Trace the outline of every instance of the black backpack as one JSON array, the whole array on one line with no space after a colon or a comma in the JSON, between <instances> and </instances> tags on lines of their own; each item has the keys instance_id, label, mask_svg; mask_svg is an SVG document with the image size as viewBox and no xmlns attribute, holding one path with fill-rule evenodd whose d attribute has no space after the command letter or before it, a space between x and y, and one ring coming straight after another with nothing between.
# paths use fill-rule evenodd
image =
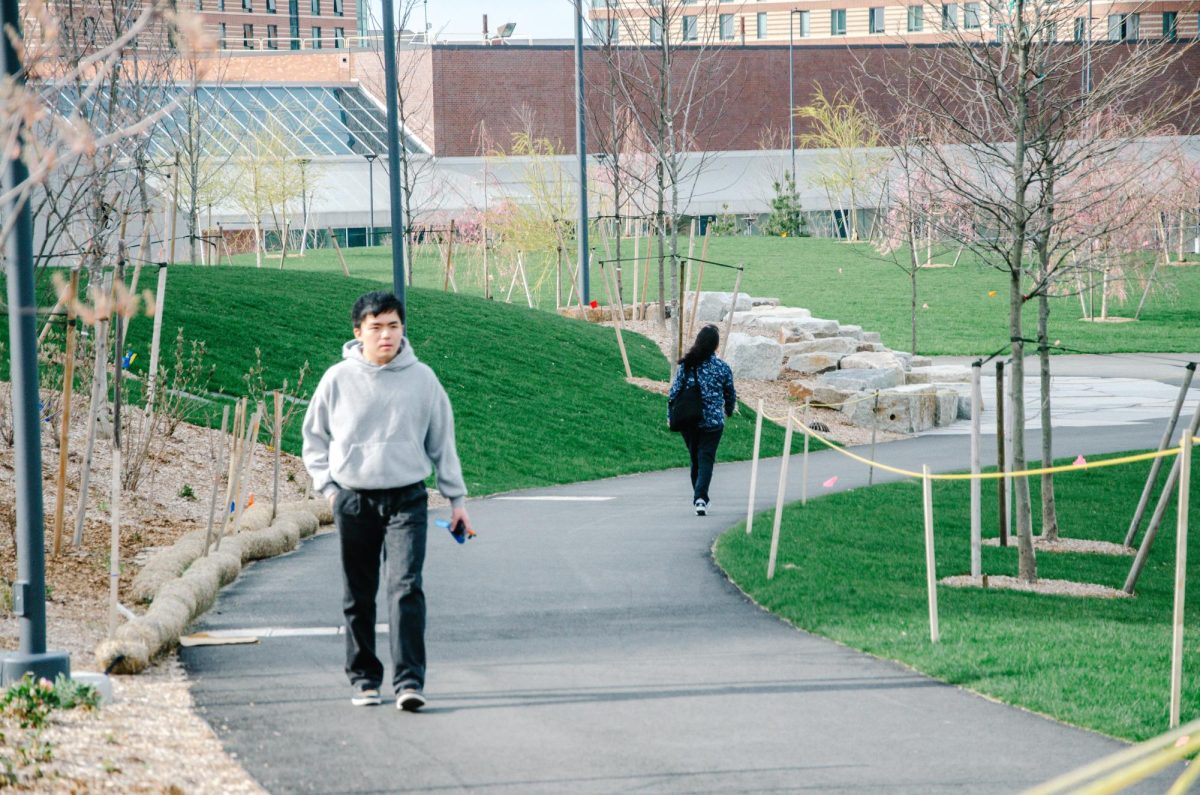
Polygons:
<instances>
[{"instance_id":1,"label":"black backpack","mask_svg":"<svg viewBox=\"0 0 1200 795\"><path fill-rule=\"evenodd\" d=\"M688 383L688 374L689 370L685 367L684 378L684 384L669 405L668 417L670 430L674 432L681 432L698 426L703 416L703 399L695 371L691 369L692 381Z\"/></svg>"}]
</instances>

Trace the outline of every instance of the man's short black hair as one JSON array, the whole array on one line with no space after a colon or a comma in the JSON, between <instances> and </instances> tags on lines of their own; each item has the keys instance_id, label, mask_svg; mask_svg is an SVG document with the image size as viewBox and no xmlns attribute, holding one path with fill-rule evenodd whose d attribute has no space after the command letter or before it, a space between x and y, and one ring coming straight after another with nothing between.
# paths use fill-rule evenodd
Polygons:
<instances>
[{"instance_id":1,"label":"man's short black hair","mask_svg":"<svg viewBox=\"0 0 1200 795\"><path fill-rule=\"evenodd\" d=\"M392 311L396 311L403 325L405 321L405 307L392 292L384 291L373 291L360 296L356 301L352 310L352 322L354 328L359 328L366 317L371 316L377 316Z\"/></svg>"}]
</instances>

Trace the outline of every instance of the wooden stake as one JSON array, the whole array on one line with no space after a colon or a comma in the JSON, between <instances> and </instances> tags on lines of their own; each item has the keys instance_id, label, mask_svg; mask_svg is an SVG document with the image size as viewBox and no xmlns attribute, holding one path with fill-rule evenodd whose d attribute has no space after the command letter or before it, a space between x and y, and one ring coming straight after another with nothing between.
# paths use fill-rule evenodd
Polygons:
<instances>
[{"instance_id":1,"label":"wooden stake","mask_svg":"<svg viewBox=\"0 0 1200 795\"><path fill-rule=\"evenodd\" d=\"M230 443L230 452L226 485L226 495L223 510L222 530L218 537L217 548L220 548L220 539L228 533L228 527L233 514L236 496L236 483L237 467L241 452L241 438L245 421L246 399L242 397L236 405Z\"/></svg>"},{"instance_id":2,"label":"wooden stake","mask_svg":"<svg viewBox=\"0 0 1200 795\"><path fill-rule=\"evenodd\" d=\"M344 276L349 277L350 275L344 256L341 251L337 236L332 228L333 227L326 227L329 233L332 246L339 261Z\"/></svg>"},{"instance_id":3,"label":"wooden stake","mask_svg":"<svg viewBox=\"0 0 1200 795\"><path fill-rule=\"evenodd\" d=\"M1181 685L1183 662L1184 608L1186 592L1186 578L1188 519L1190 495L1190 480L1192 449L1192 433L1186 433L1181 441L1179 454L1180 474L1178 496L1176 561L1173 624L1173 637L1169 728L1174 729L1180 724Z\"/></svg>"},{"instance_id":4,"label":"wooden stake","mask_svg":"<svg viewBox=\"0 0 1200 795\"><path fill-rule=\"evenodd\" d=\"M647 304L646 299L651 271L652 246L649 235L647 238L646 257L643 267L643 278L641 290L641 319L645 321L647 313Z\"/></svg>"},{"instance_id":5,"label":"wooden stake","mask_svg":"<svg viewBox=\"0 0 1200 795\"><path fill-rule=\"evenodd\" d=\"M751 534L754 511L760 447L763 423L763 399L759 398L757 405L757 409L753 450L746 524L746 531L747 535Z\"/></svg>"},{"instance_id":6,"label":"wooden stake","mask_svg":"<svg viewBox=\"0 0 1200 795\"><path fill-rule=\"evenodd\" d=\"M211 547L217 502L219 494L221 470L223 466L222 454L225 448L225 436L228 425L229 415L229 405L223 406L221 425L217 445L215 449L216 457L213 463L213 479L209 513L206 534L206 542L204 548L204 555L208 554Z\"/></svg>"},{"instance_id":7,"label":"wooden stake","mask_svg":"<svg viewBox=\"0 0 1200 795\"><path fill-rule=\"evenodd\" d=\"M644 319L638 315L638 286L639 282L638 277L639 252L640 234L636 234L633 239L634 250L633 255L633 265L632 288L631 304L634 309L634 320Z\"/></svg>"},{"instance_id":8,"label":"wooden stake","mask_svg":"<svg viewBox=\"0 0 1200 795\"><path fill-rule=\"evenodd\" d=\"M147 410L153 414L158 383L158 368L167 276L168 267L159 267L155 304L155 315L153 325L149 369L147 380L146 404ZM122 351L118 350L117 356L122 357Z\"/></svg>"},{"instance_id":9,"label":"wooden stake","mask_svg":"<svg viewBox=\"0 0 1200 795\"><path fill-rule=\"evenodd\" d=\"M289 219L285 218L284 221L283 233L281 239L281 249L278 269L283 270L289 246L290 226Z\"/></svg>"},{"instance_id":10,"label":"wooden stake","mask_svg":"<svg viewBox=\"0 0 1200 795\"><path fill-rule=\"evenodd\" d=\"M179 189L178 180L179 164L177 159L172 170L172 204L170 209L169 224L169 247L167 255L164 259L171 265L175 265L176 233L176 227L178 211L179 197Z\"/></svg>"},{"instance_id":11,"label":"wooden stake","mask_svg":"<svg viewBox=\"0 0 1200 795\"><path fill-rule=\"evenodd\" d=\"M1004 378L1004 364L999 360L996 364L997 455L997 467L999 471L1006 472L1005 463L1005 443ZM1008 547L1007 518L1007 498L1006 494L1007 484L1006 478L997 478L998 519L1000 547Z\"/></svg>"},{"instance_id":12,"label":"wooden stake","mask_svg":"<svg viewBox=\"0 0 1200 795\"><path fill-rule=\"evenodd\" d=\"M970 482L970 538L971 550L970 554L971 576L978 578L982 576L981 563L982 530L981 509L981 494L982 484L979 478L981 471L980 449L981 443L981 415L982 411L981 378L982 362L978 361L972 364L971 421L970 464L973 478Z\"/></svg>"},{"instance_id":13,"label":"wooden stake","mask_svg":"<svg viewBox=\"0 0 1200 795\"><path fill-rule=\"evenodd\" d=\"M523 258L520 252L518 252L518 269L525 294L527 298L527 304L530 309L534 309L534 303L531 296L531 293L527 279L526 272L523 263Z\"/></svg>"},{"instance_id":14,"label":"wooden stake","mask_svg":"<svg viewBox=\"0 0 1200 795\"><path fill-rule=\"evenodd\" d=\"M878 421L879 399L879 391L876 390L873 403L872 418L871 451L870 457L872 462L875 462ZM870 464L868 472L868 486L873 485L874 465Z\"/></svg>"},{"instance_id":15,"label":"wooden stake","mask_svg":"<svg viewBox=\"0 0 1200 795\"><path fill-rule=\"evenodd\" d=\"M111 529L109 565L109 637L115 633L118 620L120 561L120 544L122 452L121 435L121 413L122 403L121 384L123 358L122 353L123 344L122 325L119 321L119 316L113 316L113 328L115 332L115 346L113 386L114 391L112 437L110 506ZM124 240L118 240L118 256L114 284L123 284L124 278L125 254Z\"/></svg>"},{"instance_id":16,"label":"wooden stake","mask_svg":"<svg viewBox=\"0 0 1200 795\"><path fill-rule=\"evenodd\" d=\"M283 394L277 390L273 392L274 404L273 433L273 456L274 462L272 508L272 522L275 519L279 502L279 487L281 463L281 444L283 413Z\"/></svg>"},{"instance_id":17,"label":"wooden stake","mask_svg":"<svg viewBox=\"0 0 1200 795\"><path fill-rule=\"evenodd\" d=\"M56 485L56 497L53 527L53 555L57 557L61 550L64 519L66 475L69 452L71 408L72 407L75 354L75 298L78 292L79 276L79 268L74 268L71 274L68 295L66 344L60 436L58 475Z\"/></svg>"},{"instance_id":18,"label":"wooden stake","mask_svg":"<svg viewBox=\"0 0 1200 795\"><path fill-rule=\"evenodd\" d=\"M83 529L86 516L90 477L95 445L98 419L101 409L107 402L107 380L108 336L110 318L97 319L95 330L95 344L92 388L87 425L88 433L84 457L81 463L80 482L73 540L73 545L77 547L83 543ZM111 293L112 285L111 274L105 273L102 278L102 293Z\"/></svg>"},{"instance_id":19,"label":"wooden stake","mask_svg":"<svg viewBox=\"0 0 1200 795\"><path fill-rule=\"evenodd\" d=\"M804 443L802 463L802 471L801 500L803 507L807 504L810 437L808 430L811 427L809 421L810 407L810 399L806 399L805 403L804 418Z\"/></svg>"},{"instance_id":20,"label":"wooden stake","mask_svg":"<svg viewBox=\"0 0 1200 795\"><path fill-rule=\"evenodd\" d=\"M448 291L450 283L452 280L452 252L454 240L454 223L452 219L449 224L449 231L444 256L444 292Z\"/></svg>"},{"instance_id":21,"label":"wooden stake","mask_svg":"<svg viewBox=\"0 0 1200 795\"><path fill-rule=\"evenodd\" d=\"M1144 488L1124 542L1125 546L1132 546L1137 534L1155 484L1161 468L1163 459L1160 457L1153 460ZM1197 366L1196 362L1190 362L1186 368L1186 374L1174 407L1172 414L1158 448L1159 452L1164 451L1170 443L1170 439L1173 434Z\"/></svg>"},{"instance_id":22,"label":"wooden stake","mask_svg":"<svg viewBox=\"0 0 1200 795\"><path fill-rule=\"evenodd\" d=\"M698 265L697 280L693 295L692 309L689 315L688 338L693 338L695 331L695 325L702 285L705 263L702 257ZM704 248L707 248L707 235L705 235Z\"/></svg>"},{"instance_id":23,"label":"wooden stake","mask_svg":"<svg viewBox=\"0 0 1200 795\"><path fill-rule=\"evenodd\" d=\"M614 327L616 334L619 349L627 378L632 378L631 370L625 346L623 342L622 329L623 321L620 316L616 316L613 301L613 291L610 285L609 274L609 268L602 264L600 270L603 277L605 289L609 302L610 313L614 318Z\"/></svg>"},{"instance_id":24,"label":"wooden stake","mask_svg":"<svg viewBox=\"0 0 1200 795\"><path fill-rule=\"evenodd\" d=\"M932 482L928 465L923 465L923 490L927 584L931 643L938 643L940 638L938 622L938 612L935 550L934 545L933 509L932 494Z\"/></svg>"},{"instance_id":25,"label":"wooden stake","mask_svg":"<svg viewBox=\"0 0 1200 795\"><path fill-rule=\"evenodd\" d=\"M231 528L233 533L237 533L241 517L246 509L245 503L248 496L249 478L249 472L253 464L253 457L261 420L262 407L260 403L256 408L249 423L240 453L238 471L236 476L237 484L237 502Z\"/></svg>"},{"instance_id":26,"label":"wooden stake","mask_svg":"<svg viewBox=\"0 0 1200 795\"><path fill-rule=\"evenodd\" d=\"M725 332L721 340L720 356L724 357L726 348L731 330L734 315L737 304L737 300L740 290L740 285L744 269L743 265L739 262L732 299L731 309L727 318Z\"/></svg>"},{"instance_id":27,"label":"wooden stake","mask_svg":"<svg viewBox=\"0 0 1200 795\"><path fill-rule=\"evenodd\" d=\"M786 427L783 454L781 463L779 483L775 511L767 574L767 579L772 580L775 572L782 515L787 483L787 476L794 423L794 409L789 408Z\"/></svg>"}]
</instances>

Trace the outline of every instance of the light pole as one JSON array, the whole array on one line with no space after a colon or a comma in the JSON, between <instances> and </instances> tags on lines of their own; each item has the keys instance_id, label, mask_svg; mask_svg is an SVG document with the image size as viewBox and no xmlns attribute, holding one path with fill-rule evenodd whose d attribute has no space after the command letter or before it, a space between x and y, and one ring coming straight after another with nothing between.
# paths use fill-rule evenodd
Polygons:
<instances>
[{"instance_id":1,"label":"light pole","mask_svg":"<svg viewBox=\"0 0 1200 795\"><path fill-rule=\"evenodd\" d=\"M369 165L369 219L367 235L367 246L373 245L374 215L373 164L378 155L372 152L364 155Z\"/></svg>"},{"instance_id":2,"label":"light pole","mask_svg":"<svg viewBox=\"0 0 1200 795\"><path fill-rule=\"evenodd\" d=\"M789 126L789 140L791 167L791 177L794 186L797 179L796 172L795 138L794 127L794 19L797 14L802 13L801 9L790 9L789 14L789 38L788 61L789 70L788 79L789 102L788 106Z\"/></svg>"},{"instance_id":3,"label":"light pole","mask_svg":"<svg viewBox=\"0 0 1200 795\"><path fill-rule=\"evenodd\" d=\"M405 291L403 211L400 181L401 174L397 164L402 164L398 124L397 79L394 0L382 0L383 30L383 41L385 61L385 84L387 88L387 144L392 242L392 258L394 293L403 307L406 302Z\"/></svg>"},{"instance_id":4,"label":"light pole","mask_svg":"<svg viewBox=\"0 0 1200 795\"><path fill-rule=\"evenodd\" d=\"M579 215L577 239L578 243L578 265L581 276L580 292L585 305L590 301L588 249L587 160L584 101L584 58L582 38L583 24L583 0L574 0L575 13L576 121L577 145L579 172Z\"/></svg>"},{"instance_id":5,"label":"light pole","mask_svg":"<svg viewBox=\"0 0 1200 795\"><path fill-rule=\"evenodd\" d=\"M302 235L300 245L300 254L302 257L305 253L308 228L307 190L306 185L306 171L307 167L312 161L308 158L299 158L298 163L300 169L302 193L301 197L302 203Z\"/></svg>"},{"instance_id":6,"label":"light pole","mask_svg":"<svg viewBox=\"0 0 1200 795\"><path fill-rule=\"evenodd\" d=\"M32 218L28 200L14 192L28 180L28 171L22 159L23 135L12 139L1 160L3 191L11 197L3 208L5 216L16 220L7 242L7 287L14 450L17 578L12 585L12 611L19 621L19 651L0 655L0 685L6 686L31 672L36 678L56 679L59 674L69 675L69 657L64 653L46 651L44 516L36 339ZM20 60L13 43L21 43L21 18L17 0L1 0L0 5L0 27L13 33L0 40L0 60L3 73L19 86L24 82Z\"/></svg>"}]
</instances>

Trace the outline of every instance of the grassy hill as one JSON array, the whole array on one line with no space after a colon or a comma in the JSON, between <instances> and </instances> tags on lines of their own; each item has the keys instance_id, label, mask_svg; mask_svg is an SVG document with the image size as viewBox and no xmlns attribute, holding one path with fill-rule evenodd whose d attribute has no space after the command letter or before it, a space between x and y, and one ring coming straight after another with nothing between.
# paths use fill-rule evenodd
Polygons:
<instances>
[{"instance_id":1,"label":"grassy hill","mask_svg":"<svg viewBox=\"0 0 1200 795\"><path fill-rule=\"evenodd\" d=\"M778 296L785 304L807 307L817 315L878 330L889 347L906 351L910 346L910 287L906 273L865 244L848 244L837 240L732 236L712 238L708 253L709 260L746 265L742 289L756 296ZM1007 344L1007 275L977 262L965 252L956 267L924 270L918 275L919 353L973 355L995 351ZM1139 322L1111 323L1082 322L1079 295L1071 294L1052 299L1051 333L1062 345L1092 352L1193 351L1197 346L1195 330L1200 327L1200 267L1190 266L1160 268ZM391 283L391 249L344 249L349 269L353 275ZM454 257L457 284L464 293L481 294L482 259L476 249L460 246ZM555 305L553 268L548 258L527 257L526 264L535 299L542 308ZM415 248L414 278L417 285L441 290L444 269L432 244ZM285 268L340 273L340 265L331 250L310 250L304 258L288 258ZM734 272L708 266L704 276L704 289L732 290ZM498 252L492 256L493 289L503 298L508 288L505 257ZM1130 283L1126 304L1109 307L1111 315L1133 317L1141 292L1141 285ZM1036 331L1036 305L1027 303L1027 337ZM601 278L593 276L593 298L607 303ZM523 290L518 283L512 300L524 302ZM253 264L252 254L236 257L238 264ZM1100 301L1098 284L1092 284L1097 313ZM626 263L626 291L632 276L632 264ZM950 264L954 253L936 260ZM622 256L633 255L628 242Z\"/></svg>"},{"instance_id":2,"label":"grassy hill","mask_svg":"<svg viewBox=\"0 0 1200 795\"><path fill-rule=\"evenodd\" d=\"M577 481L685 465L688 460L680 438L665 428L665 399L626 383L612 330L517 306L414 288L409 295L409 334L417 355L436 371L450 395L456 414L458 443L469 488L475 495L525 487ZM342 344L352 336L349 310L357 295L380 286L378 282L315 272L176 266L170 273L164 317L163 364L170 366L172 342L180 326L188 340L204 340L216 369L209 389L230 395L246 394L245 374L255 365L255 349L260 349L266 386L277 387L287 378L293 384L305 360L312 366L302 392L308 396L325 368L339 360ZM629 335L626 339L634 375L665 380L669 373L668 363L649 339ZM719 455L724 460L750 457L754 413L744 406L742 414L731 419ZM145 317L132 321L128 349L138 353L132 372L145 373L152 323ZM285 436L284 449L299 454L301 412L297 412ZM765 435L765 449L776 450L783 432L771 425ZM219 423L220 410L211 404L204 411Z\"/></svg>"}]
</instances>

